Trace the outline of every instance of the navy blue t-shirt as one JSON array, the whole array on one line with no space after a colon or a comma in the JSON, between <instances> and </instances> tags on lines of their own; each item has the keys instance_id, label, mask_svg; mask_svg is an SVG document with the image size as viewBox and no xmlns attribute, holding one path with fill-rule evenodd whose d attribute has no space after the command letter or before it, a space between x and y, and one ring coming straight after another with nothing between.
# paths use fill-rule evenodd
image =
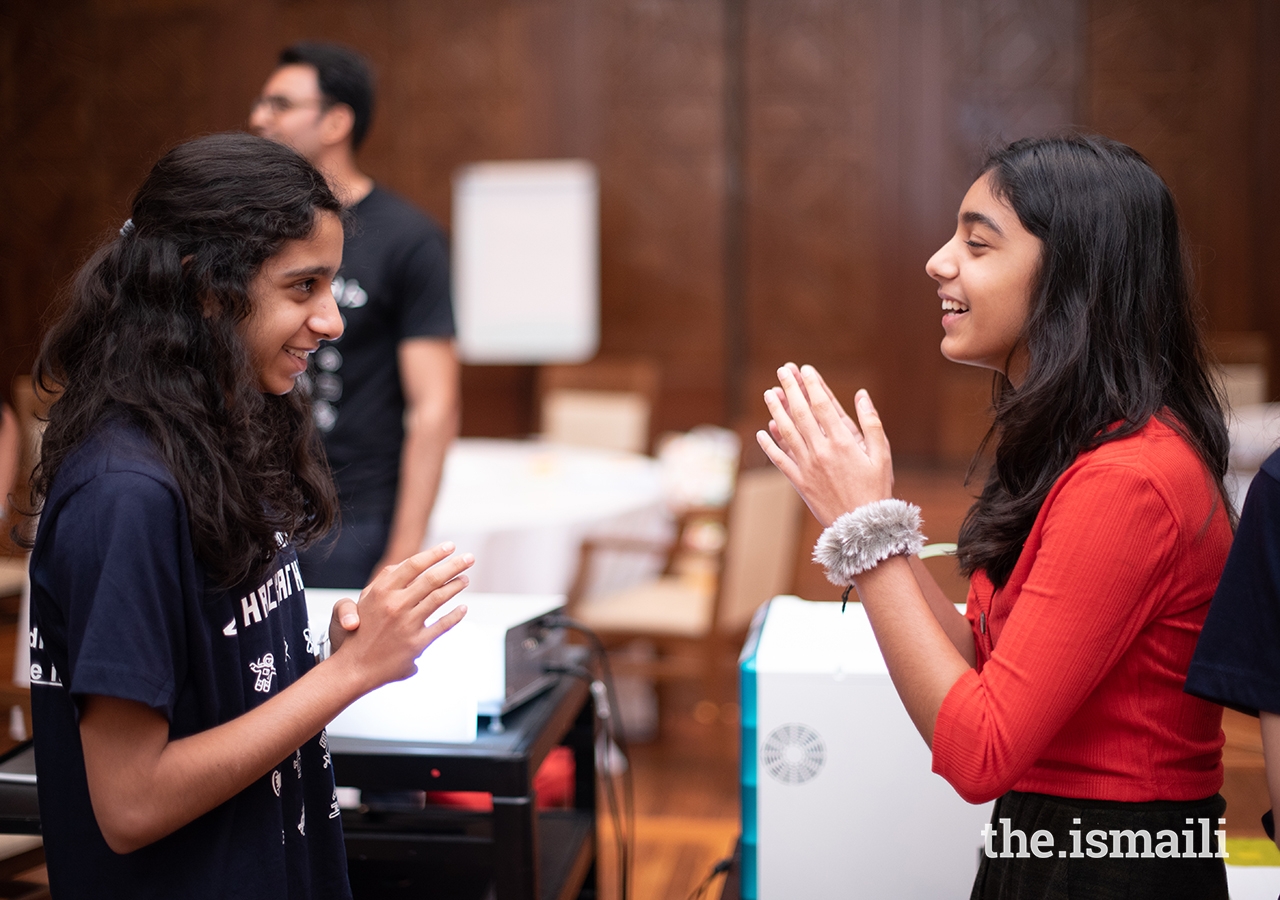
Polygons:
<instances>
[{"instance_id":1,"label":"navy blue t-shirt","mask_svg":"<svg viewBox=\"0 0 1280 900\"><path fill-rule=\"evenodd\" d=\"M314 419L322 434L344 511L385 516L390 520L398 484L405 407L396 349L403 340L425 337L447 339L455 335L448 251L443 231L430 218L394 194L377 186L351 210L352 223L346 236L342 266L332 288L346 327L339 340L325 343L313 357Z\"/></svg>"},{"instance_id":2,"label":"navy blue t-shirt","mask_svg":"<svg viewBox=\"0 0 1280 900\"><path fill-rule=\"evenodd\" d=\"M1234 541L1207 616L1189 670L1185 688L1188 693L1256 716L1260 710L1280 714L1280 451L1275 452L1264 463L1249 488Z\"/></svg>"},{"instance_id":3,"label":"navy blue t-shirt","mask_svg":"<svg viewBox=\"0 0 1280 900\"><path fill-rule=\"evenodd\" d=\"M291 685L315 664L303 589L294 551L285 541L263 577L230 591L213 590L192 550L186 507L178 485L141 429L117 419L103 424L62 462L47 496L32 556L31 673L39 799L51 891L58 898L339 898L350 898L339 810L325 734L319 734L238 795L170 835L135 852L119 856L107 846L96 823L88 791L78 727L79 706L89 694L139 701L167 716L174 740L232 720Z\"/></svg>"}]
</instances>

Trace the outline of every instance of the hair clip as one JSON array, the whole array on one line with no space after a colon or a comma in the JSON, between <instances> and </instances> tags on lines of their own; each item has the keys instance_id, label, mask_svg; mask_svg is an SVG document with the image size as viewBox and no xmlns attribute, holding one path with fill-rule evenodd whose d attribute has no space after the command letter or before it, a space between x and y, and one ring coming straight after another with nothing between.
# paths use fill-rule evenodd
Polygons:
<instances>
[{"instance_id":1,"label":"hair clip","mask_svg":"<svg viewBox=\"0 0 1280 900\"><path fill-rule=\"evenodd\" d=\"M136 229L131 218L128 218L119 230L120 237L126 237Z\"/></svg>"}]
</instances>

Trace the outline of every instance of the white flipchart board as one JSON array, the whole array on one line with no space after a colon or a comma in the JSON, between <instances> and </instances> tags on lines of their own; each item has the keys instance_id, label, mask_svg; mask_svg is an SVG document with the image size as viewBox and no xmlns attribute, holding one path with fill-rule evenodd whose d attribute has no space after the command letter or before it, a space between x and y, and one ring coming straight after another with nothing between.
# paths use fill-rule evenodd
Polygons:
<instances>
[{"instance_id":1,"label":"white flipchart board","mask_svg":"<svg viewBox=\"0 0 1280 900\"><path fill-rule=\"evenodd\" d=\"M586 361L595 355L599 341L599 191L595 167L583 160L479 162L462 168L455 176L453 207L453 274L459 351L463 361L472 364L506 364Z\"/></svg>"}]
</instances>

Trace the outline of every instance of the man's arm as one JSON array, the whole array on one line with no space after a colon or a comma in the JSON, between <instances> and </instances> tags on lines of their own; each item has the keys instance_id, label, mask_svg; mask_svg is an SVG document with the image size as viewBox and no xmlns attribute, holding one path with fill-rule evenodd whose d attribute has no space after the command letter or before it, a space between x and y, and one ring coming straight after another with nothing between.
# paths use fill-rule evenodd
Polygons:
<instances>
[{"instance_id":1,"label":"man's arm","mask_svg":"<svg viewBox=\"0 0 1280 900\"><path fill-rule=\"evenodd\" d=\"M454 548L448 543L410 558L394 570L381 571L360 596L358 628L348 634L331 657L261 705L226 723L187 737L170 741L168 720L159 712L135 701L96 695L86 697L79 724L90 796L98 825L109 847L117 853L128 853L158 840L238 794L318 732L349 703L382 684L411 676L416 670L415 660L432 641L462 618L466 607L460 606L427 627L424 620L468 584L464 571L474 562L470 554L444 559Z\"/></svg>"},{"instance_id":2,"label":"man's arm","mask_svg":"<svg viewBox=\"0 0 1280 900\"><path fill-rule=\"evenodd\" d=\"M402 390L405 400L405 438L401 452L399 480L395 509L387 545L374 573L389 565L394 565L420 550L439 485L446 451L458 432L460 407L459 398L459 366L454 342L450 339L432 338L414 338L400 342L397 352Z\"/></svg>"}]
</instances>

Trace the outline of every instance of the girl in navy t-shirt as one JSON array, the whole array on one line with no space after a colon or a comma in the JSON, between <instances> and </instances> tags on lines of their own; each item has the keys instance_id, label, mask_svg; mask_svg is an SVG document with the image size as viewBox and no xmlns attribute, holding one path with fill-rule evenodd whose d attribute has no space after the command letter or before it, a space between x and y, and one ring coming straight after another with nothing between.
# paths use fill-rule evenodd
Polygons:
<instances>
[{"instance_id":1,"label":"girl in navy t-shirt","mask_svg":"<svg viewBox=\"0 0 1280 900\"><path fill-rule=\"evenodd\" d=\"M190 141L163 156L140 188L125 226L81 268L64 311L45 340L35 369L39 388L55 396L33 485L41 516L32 553L32 681L41 813L51 887L56 897L349 897L339 813L324 725L352 700L385 683L412 675L417 655L462 617L462 608L427 627L426 617L463 588L471 558L443 545L378 574L358 599L335 605L328 636L311 634L294 546L326 533L335 517L334 491L303 394L293 389L312 351L344 328L329 286L343 257L342 209L320 174L297 153L266 139L228 133ZM333 654L317 663L327 642Z\"/></svg>"}]
</instances>

